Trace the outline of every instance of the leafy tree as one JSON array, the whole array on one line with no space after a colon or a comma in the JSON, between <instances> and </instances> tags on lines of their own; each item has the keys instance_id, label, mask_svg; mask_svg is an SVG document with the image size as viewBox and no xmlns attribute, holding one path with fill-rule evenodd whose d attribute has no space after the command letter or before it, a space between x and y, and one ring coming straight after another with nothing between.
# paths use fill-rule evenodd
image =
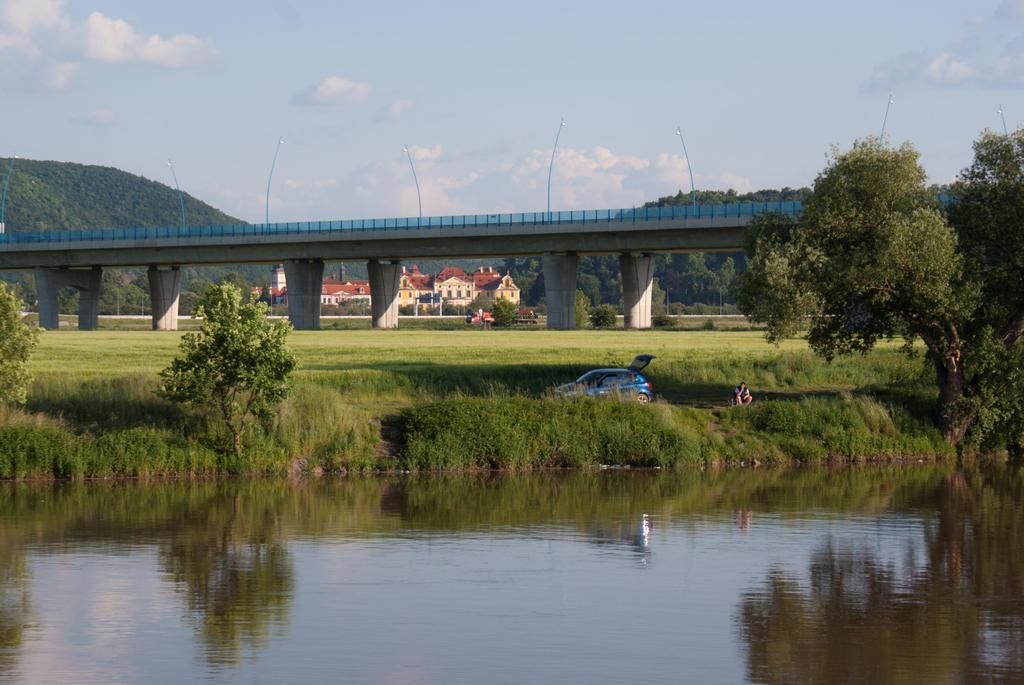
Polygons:
<instances>
[{"instance_id":1,"label":"leafy tree","mask_svg":"<svg viewBox=\"0 0 1024 685\"><path fill-rule=\"evenodd\" d=\"M652 294L651 311L654 316L659 316L666 315L668 311L667 295L661 284L660 279L654 278L652 285Z\"/></svg>"},{"instance_id":2,"label":"leafy tree","mask_svg":"<svg viewBox=\"0 0 1024 685\"><path fill-rule=\"evenodd\" d=\"M32 379L27 367L27 363L33 349L37 343L39 331L35 328L31 328L23 322L21 312L24 305L5 284L0 281L0 403L23 403L26 399L28 385Z\"/></svg>"},{"instance_id":3,"label":"leafy tree","mask_svg":"<svg viewBox=\"0 0 1024 685\"><path fill-rule=\"evenodd\" d=\"M491 300L483 293L479 293L470 304L467 311L476 312L482 309L488 309L491 304Z\"/></svg>"},{"instance_id":4,"label":"leafy tree","mask_svg":"<svg viewBox=\"0 0 1024 685\"><path fill-rule=\"evenodd\" d=\"M589 301L593 303L597 303L602 301L602 285L601 281L597 275L593 273L579 273L578 280L579 289L587 295Z\"/></svg>"},{"instance_id":5,"label":"leafy tree","mask_svg":"<svg viewBox=\"0 0 1024 685\"><path fill-rule=\"evenodd\" d=\"M576 329L581 329L586 327L589 317L589 311L591 303L586 294L581 290L577 290L575 297L574 321Z\"/></svg>"},{"instance_id":6,"label":"leafy tree","mask_svg":"<svg viewBox=\"0 0 1024 685\"><path fill-rule=\"evenodd\" d=\"M518 308L514 303L509 300L503 299L496 299L491 307L491 311L494 321L494 326L505 327L510 327L515 324L518 314Z\"/></svg>"},{"instance_id":7,"label":"leafy tree","mask_svg":"<svg viewBox=\"0 0 1024 685\"><path fill-rule=\"evenodd\" d=\"M1024 215L1024 131L1009 138L985 133L975 146L975 163L961 174L947 221L925 183L926 176L911 145L890 149L876 139L858 141L848 153L835 152L818 179L800 222L776 215L757 217L748 235L749 269L740 286L740 306L752 319L766 323L770 341L791 335L805 322L810 325L810 347L827 358L871 350L879 340L903 336L908 344L921 339L938 388L937 420L948 442L960 445L971 430L979 441L996 437L1020 446L1024 420L1019 389L1024 381L1024 358L1019 342L1024 326L1024 237L1020 217Z\"/></svg>"},{"instance_id":8,"label":"leafy tree","mask_svg":"<svg viewBox=\"0 0 1024 685\"><path fill-rule=\"evenodd\" d=\"M163 383L161 395L171 400L201 409L212 408L230 434L235 455L241 455L242 437L253 419L270 420L274 407L287 396L287 378L296 365L295 358L284 345L291 326L287 322L268 320L266 304L256 302L244 302L242 292L232 284L211 287L197 307L196 315L204 318L200 331L184 335L180 348L182 354L161 372Z\"/></svg>"},{"instance_id":9,"label":"leafy tree","mask_svg":"<svg viewBox=\"0 0 1024 685\"><path fill-rule=\"evenodd\" d=\"M617 320L616 311L614 307L608 304L602 304L593 308L590 313L590 322L594 328L611 328L615 327Z\"/></svg>"},{"instance_id":10,"label":"leafy tree","mask_svg":"<svg viewBox=\"0 0 1024 685\"><path fill-rule=\"evenodd\" d=\"M723 301L725 296L731 289L736 275L735 264L732 258L728 257L724 261L721 266L717 271L712 273L711 280L712 287L718 295L719 314L722 314Z\"/></svg>"}]
</instances>

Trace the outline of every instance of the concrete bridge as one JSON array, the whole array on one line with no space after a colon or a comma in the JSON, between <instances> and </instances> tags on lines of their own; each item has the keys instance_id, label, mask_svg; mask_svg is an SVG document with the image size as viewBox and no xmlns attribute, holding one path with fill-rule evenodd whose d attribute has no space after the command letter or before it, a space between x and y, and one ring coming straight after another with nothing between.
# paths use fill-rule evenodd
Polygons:
<instances>
[{"instance_id":1,"label":"concrete bridge","mask_svg":"<svg viewBox=\"0 0 1024 685\"><path fill-rule=\"evenodd\" d=\"M0 234L0 270L34 270L42 328L58 327L57 294L68 286L80 291L79 329L95 329L102 269L108 267L148 267L154 330L176 330L181 266L284 262L288 287L289 320L297 330L319 329L321 284L325 261L366 260L371 288L371 311L374 328L397 328L401 260L542 256L549 329L573 329L578 256L619 254L626 328L650 328L654 253L742 250L744 228L756 214L771 212L797 216L803 209L799 201L652 208L353 220L256 225L247 224L166 228L93 229Z\"/></svg>"}]
</instances>

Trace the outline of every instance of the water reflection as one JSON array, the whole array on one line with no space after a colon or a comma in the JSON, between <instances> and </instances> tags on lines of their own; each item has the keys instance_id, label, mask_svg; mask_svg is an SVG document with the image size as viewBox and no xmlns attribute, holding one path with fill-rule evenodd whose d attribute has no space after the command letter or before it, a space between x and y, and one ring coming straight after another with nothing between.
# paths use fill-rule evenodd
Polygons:
<instances>
[{"instance_id":1,"label":"water reflection","mask_svg":"<svg viewBox=\"0 0 1024 685\"><path fill-rule=\"evenodd\" d=\"M19 672L19 659L39 660L35 625L44 633L62 619L41 600L75 590L32 585L49 560L114 559L152 559L151 577L168 593L204 673L243 674L248 663L290 664L273 650L308 640L319 652L345 647L350 661L375 649L401 649L372 634L378 629L388 636L387 611L423 630L405 638L414 642L446 637L441 616L481 615L481 634L513 625L520 604L551 595L537 606L554 631L538 649L552 651L552 665L567 662L557 639L601 645L625 613L636 610L644 644L661 638L674 646L648 656L649 668L698 639L717 608L727 627L717 651L702 646L692 658L733 664L744 653L746 678L765 683L949 681L1019 682L1024 672L1024 477L998 464L962 470L951 467L873 468L843 470L498 474L311 481L211 481L144 484L8 485L0 488L0 675ZM334 667L309 662L306 680L335 679ZM422 607L418 615L382 603L398 594ZM631 608L607 592L640 583ZM849 532L866 521L886 522L867 538ZM532 613L519 640L527 644L542 625ZM468 638L467 627L457 622L444 645ZM609 614L582 619L584 608L603 602ZM691 587L708 602L696 608L685 604ZM332 602L342 603L346 618L322 614ZM661 675L678 681L679 664L665 664ZM361 597L378 580L384 589L372 600ZM154 645L177 635L170 621ZM515 664L545 663L520 653ZM613 681L614 665L597 670ZM549 557L537 566L538 544ZM604 648L588 657L599 666ZM496 617L489 625L481 600ZM523 596L502 594L520 586Z\"/></svg>"},{"instance_id":2,"label":"water reflection","mask_svg":"<svg viewBox=\"0 0 1024 685\"><path fill-rule=\"evenodd\" d=\"M207 661L216 665L236 663L244 648L258 650L272 631L282 634L286 632L290 602L294 589L293 561L281 530L282 491L277 490L262 497L243 497L239 493L219 492L189 511L183 525L170 531L169 540L160 542L160 565L184 593Z\"/></svg>"},{"instance_id":3,"label":"water reflection","mask_svg":"<svg viewBox=\"0 0 1024 685\"><path fill-rule=\"evenodd\" d=\"M928 511L918 554L913 546L889 551L845 545L831 538L814 551L804 578L777 567L770 570L762 586L743 595L738 614L739 629L747 650L747 676L756 683L889 682L957 682L1018 683L1024 675L1024 516L1021 473L988 464L978 469L947 474L934 490L913 504Z\"/></svg>"},{"instance_id":4,"label":"water reflection","mask_svg":"<svg viewBox=\"0 0 1024 685\"><path fill-rule=\"evenodd\" d=\"M4 539L0 532L0 677L9 672L16 661L18 650L22 643L31 608L27 562L22 551Z\"/></svg>"}]
</instances>

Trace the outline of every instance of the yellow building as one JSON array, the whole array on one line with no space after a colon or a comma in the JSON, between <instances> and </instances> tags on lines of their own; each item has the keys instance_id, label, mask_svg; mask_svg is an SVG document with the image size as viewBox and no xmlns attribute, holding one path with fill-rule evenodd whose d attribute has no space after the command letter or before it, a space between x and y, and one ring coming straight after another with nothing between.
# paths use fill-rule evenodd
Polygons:
<instances>
[{"instance_id":1,"label":"yellow building","mask_svg":"<svg viewBox=\"0 0 1024 685\"><path fill-rule=\"evenodd\" d=\"M501 299L510 301L518 305L520 301L520 290L509 274L503 275L490 266L481 266L469 276L459 267L446 267L435 275L423 274L415 264L407 269L403 268L399 288L399 306L412 306L420 301L420 307L429 307L423 300L434 301L441 298L445 303L461 306L468 306L480 295L491 301Z\"/></svg>"}]
</instances>

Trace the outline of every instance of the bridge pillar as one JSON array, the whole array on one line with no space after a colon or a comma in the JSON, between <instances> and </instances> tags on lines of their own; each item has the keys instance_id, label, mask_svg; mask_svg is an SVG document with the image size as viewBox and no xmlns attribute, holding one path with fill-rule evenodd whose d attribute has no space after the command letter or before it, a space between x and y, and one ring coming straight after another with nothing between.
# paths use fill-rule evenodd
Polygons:
<instances>
[{"instance_id":1,"label":"bridge pillar","mask_svg":"<svg viewBox=\"0 0 1024 685\"><path fill-rule=\"evenodd\" d=\"M320 330L321 299L324 264L323 260L291 260L284 263L287 292L288 316L293 327L297 330Z\"/></svg>"},{"instance_id":2,"label":"bridge pillar","mask_svg":"<svg viewBox=\"0 0 1024 685\"><path fill-rule=\"evenodd\" d=\"M152 329L160 331L178 331L178 319L181 273L179 267L161 268L151 266L148 270L148 277L150 288L152 324Z\"/></svg>"},{"instance_id":3,"label":"bridge pillar","mask_svg":"<svg viewBox=\"0 0 1024 685\"><path fill-rule=\"evenodd\" d=\"M652 302L654 259L650 254L623 253L619 258L622 287L625 329L647 329L652 327Z\"/></svg>"},{"instance_id":4,"label":"bridge pillar","mask_svg":"<svg viewBox=\"0 0 1024 685\"><path fill-rule=\"evenodd\" d=\"M542 264L545 287L545 301L547 309L547 328L557 330L571 330L575 328L575 305L578 258L577 254L563 254L545 253L542 258Z\"/></svg>"},{"instance_id":5,"label":"bridge pillar","mask_svg":"<svg viewBox=\"0 0 1024 685\"><path fill-rule=\"evenodd\" d=\"M367 265L368 275L370 283L372 324L373 328L388 329L398 329L399 292L401 273L400 262L396 260L370 260Z\"/></svg>"},{"instance_id":6,"label":"bridge pillar","mask_svg":"<svg viewBox=\"0 0 1024 685\"><path fill-rule=\"evenodd\" d=\"M36 268L34 271L39 309L39 327L49 330L59 329L59 309L58 294L61 289L73 286L79 293L79 301L78 324L79 330L96 330L98 323L98 301L103 269L97 267L88 269Z\"/></svg>"}]
</instances>

